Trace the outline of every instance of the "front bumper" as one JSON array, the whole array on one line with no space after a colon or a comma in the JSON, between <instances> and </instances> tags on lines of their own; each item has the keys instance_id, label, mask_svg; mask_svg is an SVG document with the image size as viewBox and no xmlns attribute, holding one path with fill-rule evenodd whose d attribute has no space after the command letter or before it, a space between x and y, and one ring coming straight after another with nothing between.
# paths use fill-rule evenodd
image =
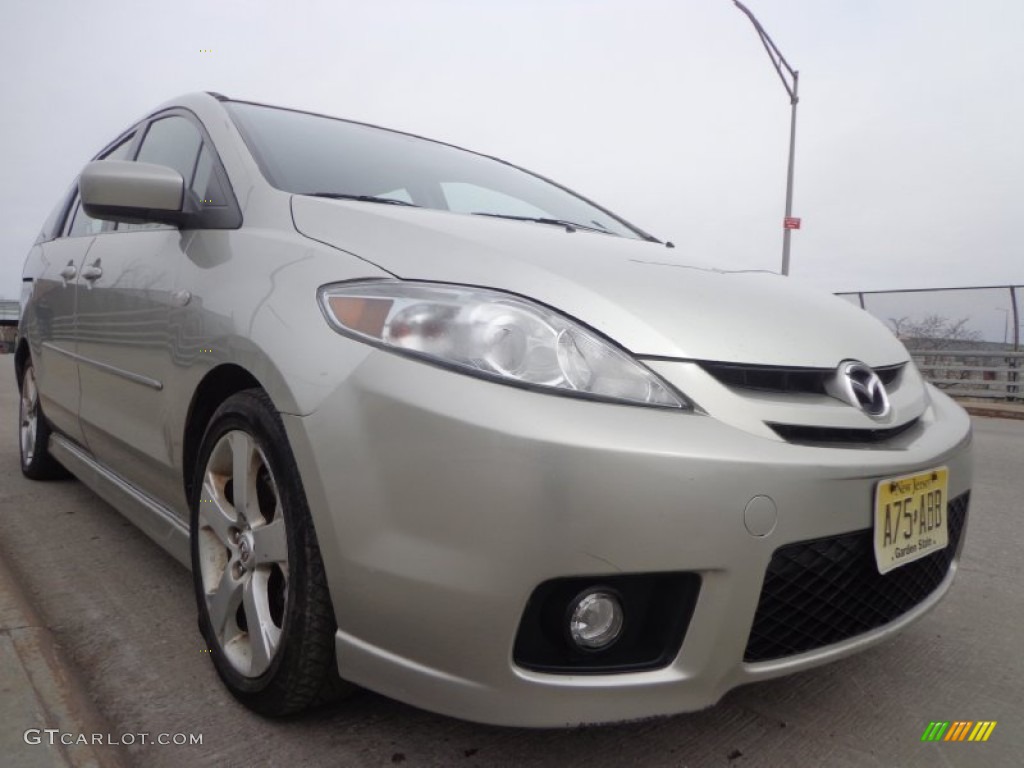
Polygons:
<instances>
[{"instance_id":1,"label":"front bumper","mask_svg":"<svg viewBox=\"0 0 1024 768\"><path fill-rule=\"evenodd\" d=\"M952 583L958 557L936 589L908 612L874 630L824 647L770 661L746 663L744 655L769 561L784 544L870 529L875 481L939 465L949 466L951 498L970 490L970 420L954 402L936 393L918 428L879 448L813 448L760 437L707 416L540 394L469 377L376 351L309 416L283 416L311 507L339 627L336 639L339 673L348 680L417 706L470 720L516 726L557 726L625 720L706 708L736 685L793 672L856 652L890 636L931 608ZM681 650L667 666L640 672L576 675L531 672L513 663L513 646L527 600L540 583L560 577L682 571L699 573L701 588ZM751 535L745 509L759 495L773 499L778 517L767 535Z\"/></svg>"}]
</instances>

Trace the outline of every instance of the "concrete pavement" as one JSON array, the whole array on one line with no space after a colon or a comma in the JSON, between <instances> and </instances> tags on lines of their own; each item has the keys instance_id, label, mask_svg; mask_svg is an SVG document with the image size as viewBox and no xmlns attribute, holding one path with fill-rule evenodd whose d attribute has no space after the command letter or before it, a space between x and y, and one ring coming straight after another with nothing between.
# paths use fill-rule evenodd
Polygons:
<instances>
[{"instance_id":1,"label":"concrete pavement","mask_svg":"<svg viewBox=\"0 0 1024 768\"><path fill-rule=\"evenodd\" d=\"M27 601L17 580L4 561L0 559L0 745L0 763L11 768L117 768L124 763L109 746L92 744L92 734L108 734L111 728L98 712L52 634ZM74 740L69 734L90 734L87 744L63 743Z\"/></svg>"},{"instance_id":2,"label":"concrete pavement","mask_svg":"<svg viewBox=\"0 0 1024 768\"><path fill-rule=\"evenodd\" d=\"M992 418L1015 419L1024 419L1024 404L995 401L960 401L961 404L971 415Z\"/></svg>"}]
</instances>

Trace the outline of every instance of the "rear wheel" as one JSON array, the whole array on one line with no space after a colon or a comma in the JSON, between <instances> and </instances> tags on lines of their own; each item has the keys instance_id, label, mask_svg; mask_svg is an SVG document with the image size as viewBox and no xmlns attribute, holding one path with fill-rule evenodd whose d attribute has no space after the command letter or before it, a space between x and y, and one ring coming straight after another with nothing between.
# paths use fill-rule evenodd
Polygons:
<instances>
[{"instance_id":1,"label":"rear wheel","mask_svg":"<svg viewBox=\"0 0 1024 768\"><path fill-rule=\"evenodd\" d=\"M66 477L68 473L49 452L49 439L51 431L42 411L39 399L39 393L33 366L31 360L27 360L22 371L20 386L19 427L19 438L22 474L33 480L45 480Z\"/></svg>"},{"instance_id":2,"label":"rear wheel","mask_svg":"<svg viewBox=\"0 0 1024 768\"><path fill-rule=\"evenodd\" d=\"M234 394L216 410L200 446L192 505L191 537L193 574L201 631L209 647L216 670L233 695L248 707L264 715L277 716L293 713L349 690L337 676L334 648L335 622L318 545L298 472L280 419L264 391L255 389Z\"/></svg>"}]
</instances>

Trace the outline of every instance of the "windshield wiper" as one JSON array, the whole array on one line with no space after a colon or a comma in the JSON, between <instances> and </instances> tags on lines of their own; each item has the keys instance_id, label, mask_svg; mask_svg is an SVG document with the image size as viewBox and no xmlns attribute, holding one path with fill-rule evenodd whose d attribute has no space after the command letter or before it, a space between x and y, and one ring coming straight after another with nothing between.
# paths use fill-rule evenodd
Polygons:
<instances>
[{"instance_id":1,"label":"windshield wiper","mask_svg":"<svg viewBox=\"0 0 1024 768\"><path fill-rule=\"evenodd\" d=\"M353 200L357 201L416 207L421 207L412 202L391 198L368 195L351 194L331 192L305 192L297 194L335 199Z\"/></svg>"},{"instance_id":2,"label":"windshield wiper","mask_svg":"<svg viewBox=\"0 0 1024 768\"><path fill-rule=\"evenodd\" d=\"M475 215L501 218L511 220L524 221L561 226L565 228L567 232L571 232L577 229L582 229L612 235L616 234L600 226L593 226L556 218L534 217L495 213L481 212L472 212Z\"/></svg>"}]
</instances>

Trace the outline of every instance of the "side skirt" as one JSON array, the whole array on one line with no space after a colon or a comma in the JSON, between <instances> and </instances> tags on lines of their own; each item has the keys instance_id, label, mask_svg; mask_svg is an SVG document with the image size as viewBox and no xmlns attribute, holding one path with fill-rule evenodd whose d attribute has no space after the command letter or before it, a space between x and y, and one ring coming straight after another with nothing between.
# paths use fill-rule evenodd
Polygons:
<instances>
[{"instance_id":1,"label":"side skirt","mask_svg":"<svg viewBox=\"0 0 1024 768\"><path fill-rule=\"evenodd\" d=\"M81 448L60 435L52 434L49 443L49 449L54 457L82 482L112 506L186 567L191 568L190 544L188 527L177 518L170 509L141 491L101 464Z\"/></svg>"}]
</instances>

